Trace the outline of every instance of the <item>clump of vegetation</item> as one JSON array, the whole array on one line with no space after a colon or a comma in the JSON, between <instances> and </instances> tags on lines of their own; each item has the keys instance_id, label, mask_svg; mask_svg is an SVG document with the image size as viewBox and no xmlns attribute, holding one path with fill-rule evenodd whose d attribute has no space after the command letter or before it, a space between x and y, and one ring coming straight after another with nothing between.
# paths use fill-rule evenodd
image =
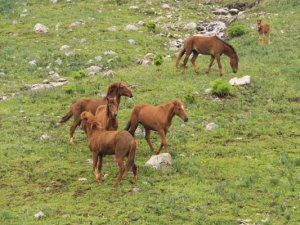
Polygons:
<instances>
[{"instance_id":1,"label":"clump of vegetation","mask_svg":"<svg viewBox=\"0 0 300 225\"><path fill-rule=\"evenodd\" d=\"M156 28L156 24L153 22L149 22L148 24L147 22L147 26L146 24L148 31L153 31L154 32Z\"/></svg>"},{"instance_id":2,"label":"clump of vegetation","mask_svg":"<svg viewBox=\"0 0 300 225\"><path fill-rule=\"evenodd\" d=\"M225 97L229 95L230 94L231 86L230 84L226 82L221 79L218 79L212 82L211 83L212 93L218 96L219 97Z\"/></svg>"},{"instance_id":3,"label":"clump of vegetation","mask_svg":"<svg viewBox=\"0 0 300 225\"><path fill-rule=\"evenodd\" d=\"M74 93L75 89L75 86L73 85L65 85L67 86L63 86L62 89L68 94L70 94Z\"/></svg>"},{"instance_id":4,"label":"clump of vegetation","mask_svg":"<svg viewBox=\"0 0 300 225\"><path fill-rule=\"evenodd\" d=\"M86 76L84 71L78 71L76 72L75 72L72 74L74 79L78 79L77 80L81 79Z\"/></svg>"},{"instance_id":5,"label":"clump of vegetation","mask_svg":"<svg viewBox=\"0 0 300 225\"><path fill-rule=\"evenodd\" d=\"M156 55L154 58L154 63L157 67L158 66L162 65L163 61L163 59L162 55L158 54L160 55Z\"/></svg>"},{"instance_id":6,"label":"clump of vegetation","mask_svg":"<svg viewBox=\"0 0 300 225\"><path fill-rule=\"evenodd\" d=\"M244 26L242 25L235 25L229 28L228 29L227 31L229 36L234 37L242 36L242 35L246 33L246 30Z\"/></svg>"},{"instance_id":7,"label":"clump of vegetation","mask_svg":"<svg viewBox=\"0 0 300 225\"><path fill-rule=\"evenodd\" d=\"M185 98L185 102L189 103L190 104L195 104L196 102L196 100L194 96L192 95L186 95Z\"/></svg>"}]
</instances>

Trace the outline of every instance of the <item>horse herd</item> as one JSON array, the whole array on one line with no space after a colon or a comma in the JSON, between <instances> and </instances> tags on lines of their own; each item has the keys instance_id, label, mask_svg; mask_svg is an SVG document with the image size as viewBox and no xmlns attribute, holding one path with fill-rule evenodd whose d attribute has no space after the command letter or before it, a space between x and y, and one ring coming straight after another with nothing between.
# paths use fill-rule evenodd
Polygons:
<instances>
[{"instance_id":1,"label":"horse herd","mask_svg":"<svg viewBox=\"0 0 300 225\"><path fill-rule=\"evenodd\" d=\"M79 125L87 134L89 147L92 153L93 165L93 171L98 182L102 181L101 172L104 155L114 155L119 167L119 173L114 184L119 184L123 176L132 170L134 175L134 180L137 181L137 167L135 163L135 155L137 146L134 135L139 123L145 128L145 138L152 152L160 153L163 146L168 153L168 145L166 139L166 135L171 124L173 117L176 115L181 118L184 122L188 122L188 117L184 107L181 101L175 100L168 103L157 106L142 104L135 106L131 113L130 119L124 131L118 130L118 120L117 116L121 98L121 96L134 97L131 91L125 83L117 82L111 84L108 88L106 96L101 99L86 98L82 98L72 105L70 110L59 122L64 123L73 117L74 121L70 129L70 143L74 145L74 132ZM220 59L221 55L224 54L230 58L230 65L235 74L238 70L238 56L235 50L232 46L216 36L199 36L195 35L188 38L185 42L183 47L179 52L176 61L176 69L179 65L180 59L185 55L182 72L184 75L189 56L193 53L191 60L195 73L199 73L195 64L195 60L199 54L210 55L211 59L206 72L208 74L215 59L217 60L220 76L224 75ZM266 41L269 45L270 26L261 24L261 20L258 20L259 43L262 44L262 37L266 35ZM151 131L157 132L161 139L160 147L155 152L150 140L150 135ZM124 157L128 158L124 167Z\"/></svg>"}]
</instances>

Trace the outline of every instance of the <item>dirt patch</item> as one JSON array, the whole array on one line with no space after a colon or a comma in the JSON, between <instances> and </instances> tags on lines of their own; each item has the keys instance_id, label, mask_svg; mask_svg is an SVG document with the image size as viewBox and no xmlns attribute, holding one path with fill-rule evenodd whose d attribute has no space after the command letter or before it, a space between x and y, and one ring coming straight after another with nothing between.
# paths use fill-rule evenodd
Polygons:
<instances>
[{"instance_id":1,"label":"dirt patch","mask_svg":"<svg viewBox=\"0 0 300 225\"><path fill-rule=\"evenodd\" d=\"M75 197L79 197L85 194L87 194L85 193L91 189L92 188L87 188L85 189L78 189L74 192L73 196Z\"/></svg>"}]
</instances>

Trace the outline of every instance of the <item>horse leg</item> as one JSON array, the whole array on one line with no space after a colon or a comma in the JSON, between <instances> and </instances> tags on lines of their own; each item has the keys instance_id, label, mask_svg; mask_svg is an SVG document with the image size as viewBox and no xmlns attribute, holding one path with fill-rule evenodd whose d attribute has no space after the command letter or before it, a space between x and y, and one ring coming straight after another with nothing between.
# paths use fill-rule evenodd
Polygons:
<instances>
[{"instance_id":1,"label":"horse leg","mask_svg":"<svg viewBox=\"0 0 300 225\"><path fill-rule=\"evenodd\" d=\"M183 63L183 68L181 74L184 75L186 69L186 65L190 55L192 52L191 50L186 50L185 57Z\"/></svg>"},{"instance_id":2,"label":"horse leg","mask_svg":"<svg viewBox=\"0 0 300 225\"><path fill-rule=\"evenodd\" d=\"M76 130L77 126L79 126L81 121L80 120L79 118L76 118L73 123L70 129L70 144L74 144L74 138L73 138L75 130Z\"/></svg>"},{"instance_id":3,"label":"horse leg","mask_svg":"<svg viewBox=\"0 0 300 225\"><path fill-rule=\"evenodd\" d=\"M99 155L98 158L99 159L97 168L96 173L96 179L99 183L100 182L102 181L101 174L102 167L103 161L103 155Z\"/></svg>"},{"instance_id":4,"label":"horse leg","mask_svg":"<svg viewBox=\"0 0 300 225\"><path fill-rule=\"evenodd\" d=\"M259 40L258 38L259 45L262 45L263 43L263 35L261 34L259 34Z\"/></svg>"},{"instance_id":5,"label":"horse leg","mask_svg":"<svg viewBox=\"0 0 300 225\"><path fill-rule=\"evenodd\" d=\"M270 43L270 35L269 31L266 35L266 44L269 45Z\"/></svg>"},{"instance_id":6,"label":"horse leg","mask_svg":"<svg viewBox=\"0 0 300 225\"><path fill-rule=\"evenodd\" d=\"M169 152L168 145L166 139L165 131L163 130L159 130L158 132L160 136L162 141L161 144L162 145L163 145L167 154ZM161 150L161 146L157 151L156 154L159 154Z\"/></svg>"},{"instance_id":7,"label":"horse leg","mask_svg":"<svg viewBox=\"0 0 300 225\"><path fill-rule=\"evenodd\" d=\"M135 136L135 132L138 126L139 122L138 117L134 115L132 115L131 120L131 124L129 132L133 137Z\"/></svg>"},{"instance_id":8,"label":"horse leg","mask_svg":"<svg viewBox=\"0 0 300 225\"><path fill-rule=\"evenodd\" d=\"M221 63L220 59L220 55L217 55L216 58L218 64L220 76L223 76L224 74Z\"/></svg>"},{"instance_id":9,"label":"horse leg","mask_svg":"<svg viewBox=\"0 0 300 225\"><path fill-rule=\"evenodd\" d=\"M208 75L210 72L212 66L215 59L216 58L212 55L211 54L210 62L208 68L207 67L206 74Z\"/></svg>"},{"instance_id":10,"label":"horse leg","mask_svg":"<svg viewBox=\"0 0 300 225\"><path fill-rule=\"evenodd\" d=\"M191 60L192 65L195 72L196 73L198 74L199 73L197 68L195 62L199 54L198 52L194 51L193 52L193 56Z\"/></svg>"},{"instance_id":11,"label":"horse leg","mask_svg":"<svg viewBox=\"0 0 300 225\"><path fill-rule=\"evenodd\" d=\"M151 131L150 130L145 128L145 138L149 146L151 151L152 151L153 153L154 149L150 141L150 133Z\"/></svg>"},{"instance_id":12,"label":"horse leg","mask_svg":"<svg viewBox=\"0 0 300 225\"><path fill-rule=\"evenodd\" d=\"M135 163L134 164L132 170L133 170L134 178L135 183L136 183L138 179L137 172L137 167Z\"/></svg>"},{"instance_id":13,"label":"horse leg","mask_svg":"<svg viewBox=\"0 0 300 225\"><path fill-rule=\"evenodd\" d=\"M119 184L121 180L125 169L124 167L123 158L121 157L122 158L118 158L117 161L118 161L119 173L116 179L115 184L116 185L118 185Z\"/></svg>"},{"instance_id":14,"label":"horse leg","mask_svg":"<svg viewBox=\"0 0 300 225\"><path fill-rule=\"evenodd\" d=\"M93 164L93 173L95 174L96 178L97 182L98 181L97 177L99 177L98 172L96 169L98 161L98 154L95 152L94 151L92 156Z\"/></svg>"}]
</instances>

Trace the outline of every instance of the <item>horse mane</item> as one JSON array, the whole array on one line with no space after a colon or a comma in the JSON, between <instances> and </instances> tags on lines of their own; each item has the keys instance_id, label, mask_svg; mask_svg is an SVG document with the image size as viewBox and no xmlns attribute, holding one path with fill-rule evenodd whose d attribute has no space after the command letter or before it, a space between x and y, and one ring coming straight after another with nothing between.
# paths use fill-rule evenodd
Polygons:
<instances>
[{"instance_id":1,"label":"horse mane","mask_svg":"<svg viewBox=\"0 0 300 225\"><path fill-rule=\"evenodd\" d=\"M215 37L227 46L233 51L237 58L238 60L238 56L234 47L220 38L217 36L213 36Z\"/></svg>"}]
</instances>

